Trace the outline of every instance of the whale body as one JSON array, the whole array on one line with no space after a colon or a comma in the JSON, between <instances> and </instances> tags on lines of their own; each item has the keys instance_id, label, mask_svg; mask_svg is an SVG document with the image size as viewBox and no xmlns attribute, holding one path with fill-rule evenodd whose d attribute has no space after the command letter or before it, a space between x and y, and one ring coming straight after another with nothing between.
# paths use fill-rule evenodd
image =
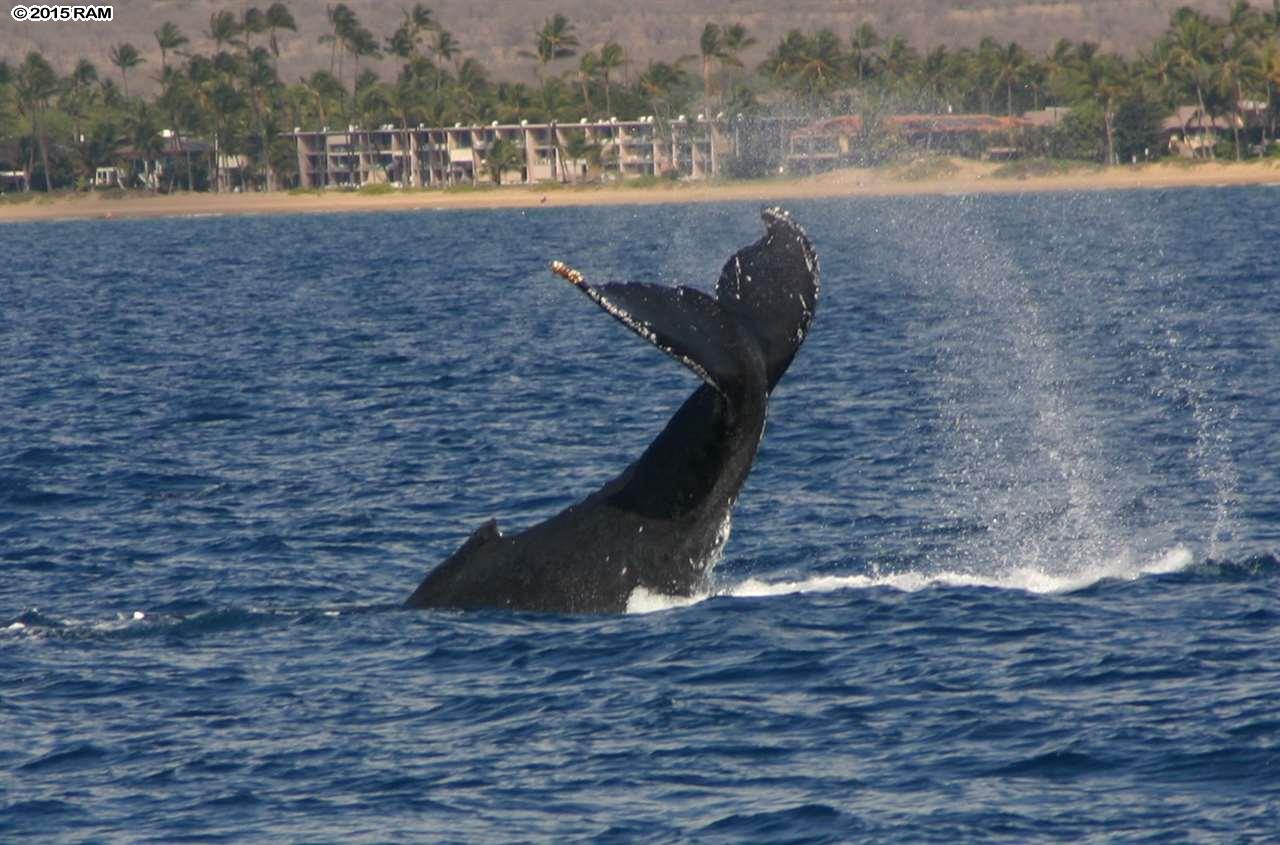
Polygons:
<instances>
[{"instance_id":1,"label":"whale body","mask_svg":"<svg viewBox=\"0 0 1280 845\"><path fill-rule=\"evenodd\" d=\"M622 613L636 589L669 596L690 596L709 589L710 568L728 537L731 510L753 463L763 433L769 397L809 331L819 291L819 265L808 237L784 210L774 208L762 211L766 235L727 260L712 296L695 288L641 283L591 284L579 273L556 261L552 268L619 321L691 369L703 381L638 459L596 492L549 519L520 532L504 536L493 519L476 529L455 553L429 572L405 604L411 608L494 608L557 613Z\"/></svg>"}]
</instances>

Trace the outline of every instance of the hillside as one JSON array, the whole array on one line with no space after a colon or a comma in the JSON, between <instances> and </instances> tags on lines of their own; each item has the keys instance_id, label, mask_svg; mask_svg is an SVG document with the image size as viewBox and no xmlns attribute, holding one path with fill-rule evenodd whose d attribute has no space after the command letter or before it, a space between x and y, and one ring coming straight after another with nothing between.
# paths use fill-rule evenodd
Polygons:
<instances>
[{"instance_id":1,"label":"hillside","mask_svg":"<svg viewBox=\"0 0 1280 845\"><path fill-rule=\"evenodd\" d=\"M843 38L865 21L887 36L902 35L915 47L973 45L986 34L1042 53L1059 38L1097 41L1103 50L1130 53L1146 45L1166 27L1171 12L1182 4L1219 15L1230 5L1226 0L1077 0L1070 2L1027 0L852 0L840 3L817 0L791 0L782 14L772 0L648 0L644 4L619 0L506 0L501 4L476 4L467 0L427 0L439 22L456 36L465 54L480 59L497 78L523 78L533 65L518 52L530 49L533 30L552 14L563 13L571 19L583 47L591 49L610 39L621 43L635 64L642 66L650 59L670 59L697 52L698 35L706 21L742 22L759 41L744 57L750 66L759 61L787 29L813 30L828 26ZM133 43L149 61L145 69L154 72L160 57L152 32L162 23L170 20L192 39L194 50L211 51L212 43L205 35L211 12L228 8L238 15L248 6L270 4L211 0L114 0L114 21L106 24L68 23L15 23L7 12L0 20L0 58L14 63L32 49L41 51L63 72L81 55L108 69L109 46L122 42ZM282 35L282 76L288 80L330 64L330 49L316 40L328 29L323 4L290 2L300 31ZM404 3L347 0L364 25L382 40L397 26ZM383 62L382 73L391 74L393 62Z\"/></svg>"}]
</instances>

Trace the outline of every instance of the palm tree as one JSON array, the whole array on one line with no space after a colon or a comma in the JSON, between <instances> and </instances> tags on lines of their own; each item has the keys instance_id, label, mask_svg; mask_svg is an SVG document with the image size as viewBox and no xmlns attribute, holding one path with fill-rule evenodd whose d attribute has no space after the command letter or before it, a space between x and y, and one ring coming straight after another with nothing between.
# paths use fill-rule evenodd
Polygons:
<instances>
[{"instance_id":1,"label":"palm tree","mask_svg":"<svg viewBox=\"0 0 1280 845\"><path fill-rule=\"evenodd\" d=\"M176 25L167 21L153 33L161 52L162 64L161 72L162 76L167 68L167 55L170 50L175 50L188 44L189 40L179 29Z\"/></svg>"},{"instance_id":2,"label":"palm tree","mask_svg":"<svg viewBox=\"0 0 1280 845\"><path fill-rule=\"evenodd\" d=\"M359 26L354 12L344 3L339 3L333 7L326 7L326 13L331 32L319 37L318 42L330 44L331 48L330 74L335 74L335 62L337 63L336 77L340 82L343 77L341 59L345 54L346 44L351 32Z\"/></svg>"},{"instance_id":3,"label":"palm tree","mask_svg":"<svg viewBox=\"0 0 1280 845\"><path fill-rule=\"evenodd\" d=\"M950 58L946 46L940 45L927 52L917 71L917 84L929 109L939 111L946 99L946 93L951 76Z\"/></svg>"},{"instance_id":4,"label":"palm tree","mask_svg":"<svg viewBox=\"0 0 1280 845\"><path fill-rule=\"evenodd\" d=\"M128 141L112 119L108 118L95 124L79 147L81 162L86 173L95 174L99 167L119 166L120 160L120 151Z\"/></svg>"},{"instance_id":5,"label":"palm tree","mask_svg":"<svg viewBox=\"0 0 1280 845\"><path fill-rule=\"evenodd\" d=\"M43 164L46 193L52 191L43 114L48 109L49 101L58 91L57 74L40 52L33 51L28 53L24 61L15 74L15 89L19 111L27 116L31 126L31 132L34 143L29 147L26 172L26 190L30 190L32 172L34 168L33 149L38 144Z\"/></svg>"},{"instance_id":6,"label":"palm tree","mask_svg":"<svg viewBox=\"0 0 1280 845\"><path fill-rule=\"evenodd\" d=\"M459 57L461 50L460 44L450 31L441 28L436 31L430 46L431 51L437 63L451 62ZM437 75L437 92L439 89L443 73Z\"/></svg>"},{"instance_id":7,"label":"palm tree","mask_svg":"<svg viewBox=\"0 0 1280 845\"><path fill-rule=\"evenodd\" d=\"M377 41L372 32L363 26L357 25L348 33L347 47L353 58L353 81L360 77L360 60L365 57L376 59L380 57ZM353 88L358 87L353 82Z\"/></svg>"},{"instance_id":8,"label":"palm tree","mask_svg":"<svg viewBox=\"0 0 1280 845\"><path fill-rule=\"evenodd\" d=\"M280 50L277 32L283 30L296 32L297 28L295 20L287 6L278 0L268 7L265 13L265 21L269 37L269 46L273 55L279 60Z\"/></svg>"},{"instance_id":9,"label":"palm tree","mask_svg":"<svg viewBox=\"0 0 1280 845\"><path fill-rule=\"evenodd\" d=\"M850 64L859 87L874 71L878 58L874 52L884 41L869 22L865 22L860 25L851 38Z\"/></svg>"},{"instance_id":10,"label":"palm tree","mask_svg":"<svg viewBox=\"0 0 1280 845\"><path fill-rule=\"evenodd\" d=\"M537 59L536 71L540 80L543 68L553 61L571 57L576 53L575 48L580 44L574 32L574 25L562 14L557 13L552 17L545 20L542 28L534 32L535 48L533 53L521 51L522 56Z\"/></svg>"},{"instance_id":11,"label":"palm tree","mask_svg":"<svg viewBox=\"0 0 1280 845\"><path fill-rule=\"evenodd\" d=\"M127 72L146 61L134 46L126 42L112 46L109 52L109 60L121 71L124 94L128 98Z\"/></svg>"},{"instance_id":12,"label":"palm tree","mask_svg":"<svg viewBox=\"0 0 1280 845\"><path fill-rule=\"evenodd\" d=\"M467 58L458 66L455 84L467 113L468 120L476 122L482 120L483 101L489 86L488 74L482 64L474 58Z\"/></svg>"},{"instance_id":13,"label":"palm tree","mask_svg":"<svg viewBox=\"0 0 1280 845\"><path fill-rule=\"evenodd\" d=\"M762 66L762 70L797 93L814 101L825 99L837 86L842 79L848 61L835 34L830 29L822 29L810 37L796 30L789 31Z\"/></svg>"},{"instance_id":14,"label":"palm tree","mask_svg":"<svg viewBox=\"0 0 1280 845\"><path fill-rule=\"evenodd\" d=\"M724 36L720 27L716 23L706 22L699 40L699 47L702 70L703 91L704 103L710 104L712 91L711 70L713 61L723 61L729 54L725 46Z\"/></svg>"},{"instance_id":15,"label":"palm tree","mask_svg":"<svg viewBox=\"0 0 1280 845\"><path fill-rule=\"evenodd\" d=\"M158 176L150 165L163 154L163 141L154 110L142 101L138 101L125 117L125 131L130 144L143 163L143 183L154 193L158 187Z\"/></svg>"},{"instance_id":16,"label":"palm tree","mask_svg":"<svg viewBox=\"0 0 1280 845\"><path fill-rule=\"evenodd\" d=\"M1007 116L1012 116L1013 108L1013 87L1021 78L1030 61L1030 57L1020 45L1015 42L1011 42L1004 47L996 51L992 68L992 84L995 89L1001 86L1005 87Z\"/></svg>"},{"instance_id":17,"label":"palm tree","mask_svg":"<svg viewBox=\"0 0 1280 845\"><path fill-rule=\"evenodd\" d=\"M400 181L403 187L419 187L411 154L412 146L412 133L409 127L414 123L414 117L419 110L421 101L420 90L411 80L402 77L396 85L388 87L386 98L388 107L399 123L401 130L401 166Z\"/></svg>"},{"instance_id":18,"label":"palm tree","mask_svg":"<svg viewBox=\"0 0 1280 845\"><path fill-rule=\"evenodd\" d=\"M1171 57L1184 79L1195 92L1198 106L1201 137L1204 138L1204 120L1206 113L1206 89L1212 81L1212 67L1221 51L1221 40L1218 30L1205 16L1184 6L1174 13L1171 21L1170 44ZM1211 157L1214 151L1209 147Z\"/></svg>"},{"instance_id":19,"label":"palm tree","mask_svg":"<svg viewBox=\"0 0 1280 845\"><path fill-rule=\"evenodd\" d=\"M1234 38L1222 58L1217 69L1217 85L1219 93L1231 103L1232 127L1236 161L1242 160L1242 154L1239 129L1242 123L1240 106L1245 98L1244 88L1262 82L1264 74L1251 43L1242 38Z\"/></svg>"},{"instance_id":20,"label":"palm tree","mask_svg":"<svg viewBox=\"0 0 1280 845\"><path fill-rule=\"evenodd\" d=\"M301 83L308 96L314 101L316 112L320 126L328 126L330 112L339 109L345 93L341 83L329 72L322 70L317 70Z\"/></svg>"},{"instance_id":21,"label":"palm tree","mask_svg":"<svg viewBox=\"0 0 1280 845\"><path fill-rule=\"evenodd\" d=\"M1028 56L1028 62L1023 66L1020 76L1020 81L1032 95L1033 101L1032 110L1040 110L1043 97L1047 91L1049 76L1048 68L1044 62Z\"/></svg>"},{"instance_id":22,"label":"palm tree","mask_svg":"<svg viewBox=\"0 0 1280 845\"><path fill-rule=\"evenodd\" d=\"M212 60L202 55L191 56L188 61L187 76L191 82L193 96L199 104L201 113L212 118L213 146L208 150L209 168L215 191L221 192L226 185L226 177L222 164L223 155L230 151L234 146L228 126L228 116L233 115L243 107L243 97L232 82L238 67L236 60L229 54L220 52Z\"/></svg>"},{"instance_id":23,"label":"palm tree","mask_svg":"<svg viewBox=\"0 0 1280 845\"><path fill-rule=\"evenodd\" d=\"M672 64L650 61L649 65L637 80L637 86L642 94L647 99L654 114L668 121L673 114L677 112L684 98L682 91L688 83L688 73L684 71L679 62Z\"/></svg>"},{"instance_id":24,"label":"palm tree","mask_svg":"<svg viewBox=\"0 0 1280 845\"><path fill-rule=\"evenodd\" d=\"M412 10L406 9L402 10L402 19L400 24L387 41L387 51L411 63L417 55L424 33L440 29L433 19L432 10L418 2Z\"/></svg>"},{"instance_id":25,"label":"palm tree","mask_svg":"<svg viewBox=\"0 0 1280 845\"><path fill-rule=\"evenodd\" d=\"M572 95L566 88L563 80L558 77L551 77L543 80L541 87L535 92L534 108L544 121L553 122L563 118L572 103Z\"/></svg>"},{"instance_id":26,"label":"palm tree","mask_svg":"<svg viewBox=\"0 0 1280 845\"><path fill-rule=\"evenodd\" d=\"M1177 83L1178 68L1174 60L1169 40L1162 37L1154 43L1148 52L1141 56L1140 63L1143 78L1156 93L1160 101L1169 112L1175 110L1178 104Z\"/></svg>"},{"instance_id":27,"label":"palm tree","mask_svg":"<svg viewBox=\"0 0 1280 845\"><path fill-rule=\"evenodd\" d=\"M598 66L604 84L606 103L606 111L612 114L611 97L611 72L615 69L622 67L626 63L625 53L621 45L612 41L604 43L600 50Z\"/></svg>"},{"instance_id":28,"label":"palm tree","mask_svg":"<svg viewBox=\"0 0 1280 845\"><path fill-rule=\"evenodd\" d=\"M1264 123L1263 142L1264 150L1268 145L1267 124L1272 124L1271 139L1276 137L1276 117L1280 110L1280 102L1277 102L1277 92L1280 92L1280 37L1275 37L1259 45L1258 62L1263 79L1270 118L1268 122Z\"/></svg>"},{"instance_id":29,"label":"palm tree","mask_svg":"<svg viewBox=\"0 0 1280 845\"><path fill-rule=\"evenodd\" d=\"M722 71L727 74L731 97L734 96L737 83L733 70L741 69L743 65L740 55L743 51L756 44L757 40L751 36L745 26L740 23L735 23L723 28L723 53L720 59Z\"/></svg>"},{"instance_id":30,"label":"palm tree","mask_svg":"<svg viewBox=\"0 0 1280 845\"><path fill-rule=\"evenodd\" d=\"M266 16L257 6L248 7L243 11L240 26L240 32L244 36L243 45L247 53L252 49L252 37L266 32L268 28Z\"/></svg>"},{"instance_id":31,"label":"palm tree","mask_svg":"<svg viewBox=\"0 0 1280 845\"><path fill-rule=\"evenodd\" d=\"M595 53L588 51L581 56L577 76L581 89L584 105L589 114L593 109L588 85L599 75L599 59Z\"/></svg>"},{"instance_id":32,"label":"palm tree","mask_svg":"<svg viewBox=\"0 0 1280 845\"><path fill-rule=\"evenodd\" d=\"M223 45L233 43L236 39L240 32L240 26L232 12L225 10L210 14L209 29L206 34L214 43L216 52L221 52Z\"/></svg>"},{"instance_id":33,"label":"palm tree","mask_svg":"<svg viewBox=\"0 0 1280 845\"><path fill-rule=\"evenodd\" d=\"M155 104L168 116L170 126L174 131L179 149L185 158L188 192L194 188L190 150L185 141L186 133L195 128L199 122L199 103L189 77L176 68L166 68L161 77L161 93ZM169 190L172 191L177 174L176 168L170 175Z\"/></svg>"},{"instance_id":34,"label":"palm tree","mask_svg":"<svg viewBox=\"0 0 1280 845\"><path fill-rule=\"evenodd\" d=\"M598 160L600 149L599 145L588 140L585 133L579 130L570 133L566 142L563 147L562 162L573 162ZM571 172L570 181L577 183L579 174L575 167Z\"/></svg>"},{"instance_id":35,"label":"palm tree","mask_svg":"<svg viewBox=\"0 0 1280 845\"><path fill-rule=\"evenodd\" d=\"M181 77L181 73L171 72L167 65L167 56L170 49L175 51L189 43L189 39L171 22L167 21L153 33L161 52L162 65L160 74L161 90L161 98L166 101L170 127L177 129L176 115L180 101L174 94ZM181 132L177 132L178 147L186 152ZM187 156L188 191L191 187L190 158ZM172 188L174 175L170 176L170 191Z\"/></svg>"},{"instance_id":36,"label":"palm tree","mask_svg":"<svg viewBox=\"0 0 1280 845\"><path fill-rule=\"evenodd\" d=\"M62 100L62 108L72 119L72 129L73 143L77 144L81 143L81 122L85 117L97 98L95 85L99 80L97 69L89 60L81 58L65 81L65 88Z\"/></svg>"},{"instance_id":37,"label":"palm tree","mask_svg":"<svg viewBox=\"0 0 1280 845\"><path fill-rule=\"evenodd\" d=\"M1134 75L1121 57L1114 55L1090 56L1089 61L1081 61L1075 66L1073 82L1076 98L1095 101L1102 109L1107 148L1107 165L1118 164L1115 149L1115 116L1119 100L1133 87Z\"/></svg>"},{"instance_id":38,"label":"palm tree","mask_svg":"<svg viewBox=\"0 0 1280 845\"><path fill-rule=\"evenodd\" d=\"M256 126L258 162L266 171L266 189L271 192L275 187L275 175L269 151L271 140L268 134L268 109L271 92L279 85L268 48L256 47L247 53L243 67L243 89L247 93Z\"/></svg>"},{"instance_id":39,"label":"palm tree","mask_svg":"<svg viewBox=\"0 0 1280 845\"><path fill-rule=\"evenodd\" d=\"M1262 36L1266 29L1267 23L1263 15L1254 10L1247 0L1236 0L1229 11L1226 26L1227 30L1236 42L1246 42Z\"/></svg>"},{"instance_id":40,"label":"palm tree","mask_svg":"<svg viewBox=\"0 0 1280 845\"><path fill-rule=\"evenodd\" d=\"M808 49L808 39L799 29L791 29L783 37L761 64L759 69L761 73L779 85L783 84L796 73Z\"/></svg>"},{"instance_id":41,"label":"palm tree","mask_svg":"<svg viewBox=\"0 0 1280 845\"><path fill-rule=\"evenodd\" d=\"M1076 53L1074 45L1068 39L1060 38L1055 44L1045 59L1045 66L1047 71L1049 88L1056 98L1065 98L1069 85L1070 70L1076 59Z\"/></svg>"},{"instance_id":42,"label":"palm tree","mask_svg":"<svg viewBox=\"0 0 1280 845\"><path fill-rule=\"evenodd\" d=\"M920 63L920 57L916 50L910 46L904 37L899 35L894 37L887 43L884 56L881 61L881 67L883 75L887 81L900 87L914 74Z\"/></svg>"},{"instance_id":43,"label":"palm tree","mask_svg":"<svg viewBox=\"0 0 1280 845\"><path fill-rule=\"evenodd\" d=\"M503 172L514 170L523 166L525 161L525 155L520 146L510 139L499 137L490 144L484 155L483 166L496 186L500 185Z\"/></svg>"},{"instance_id":44,"label":"palm tree","mask_svg":"<svg viewBox=\"0 0 1280 845\"><path fill-rule=\"evenodd\" d=\"M846 61L839 40L830 29L821 29L810 40L810 46L799 69L797 75L804 89L812 95L825 96L837 86L842 76Z\"/></svg>"}]
</instances>

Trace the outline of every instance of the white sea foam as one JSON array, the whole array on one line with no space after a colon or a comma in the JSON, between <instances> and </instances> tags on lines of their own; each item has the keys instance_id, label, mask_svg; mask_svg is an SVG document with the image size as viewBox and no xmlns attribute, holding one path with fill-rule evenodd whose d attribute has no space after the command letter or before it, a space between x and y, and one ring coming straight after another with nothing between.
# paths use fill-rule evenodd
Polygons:
<instances>
[{"instance_id":1,"label":"white sea foam","mask_svg":"<svg viewBox=\"0 0 1280 845\"><path fill-rule=\"evenodd\" d=\"M952 571L877 573L845 576L824 575L794 580L768 580L754 577L712 593L690 597L673 597L638 588L632 593L627 606L627 613L641 614L689 606L715 596L742 598L774 597L810 593L831 593L845 590L887 588L907 592L915 592L931 587L977 587L1042 594L1073 592L1105 580L1135 580L1144 576L1182 571L1194 563L1194 556L1188 548L1178 546L1144 561L1136 561L1127 556L1107 560L1068 574L1047 572L1034 567L1014 567L998 573L980 574Z\"/></svg>"},{"instance_id":2,"label":"white sea foam","mask_svg":"<svg viewBox=\"0 0 1280 845\"><path fill-rule=\"evenodd\" d=\"M709 594L684 597L680 596L671 596L651 591L643 587L636 587L628 598L626 610L627 614L643 614L689 606L700 602L708 598Z\"/></svg>"}]
</instances>

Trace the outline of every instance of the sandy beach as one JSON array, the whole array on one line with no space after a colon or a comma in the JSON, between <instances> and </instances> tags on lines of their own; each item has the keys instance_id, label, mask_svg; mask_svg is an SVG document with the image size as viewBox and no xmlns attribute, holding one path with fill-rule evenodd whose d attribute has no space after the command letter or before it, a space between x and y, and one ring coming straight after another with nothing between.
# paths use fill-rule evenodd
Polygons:
<instances>
[{"instance_id":1,"label":"sandy beach","mask_svg":"<svg viewBox=\"0 0 1280 845\"><path fill-rule=\"evenodd\" d=\"M933 159L894 167L838 170L812 176L760 181L662 184L649 186L615 185L485 187L441 190L410 190L379 194L340 191L295 193L185 193L152 195L141 192L122 194L33 195L30 199L0 198L0 222L14 222L240 214L312 213L463 209L741 201L767 202L828 197L852 197L1207 187L1280 183L1280 159L1245 162L1169 162L1109 168L1083 166L1059 173L1030 163L1024 168L960 159Z\"/></svg>"}]
</instances>

